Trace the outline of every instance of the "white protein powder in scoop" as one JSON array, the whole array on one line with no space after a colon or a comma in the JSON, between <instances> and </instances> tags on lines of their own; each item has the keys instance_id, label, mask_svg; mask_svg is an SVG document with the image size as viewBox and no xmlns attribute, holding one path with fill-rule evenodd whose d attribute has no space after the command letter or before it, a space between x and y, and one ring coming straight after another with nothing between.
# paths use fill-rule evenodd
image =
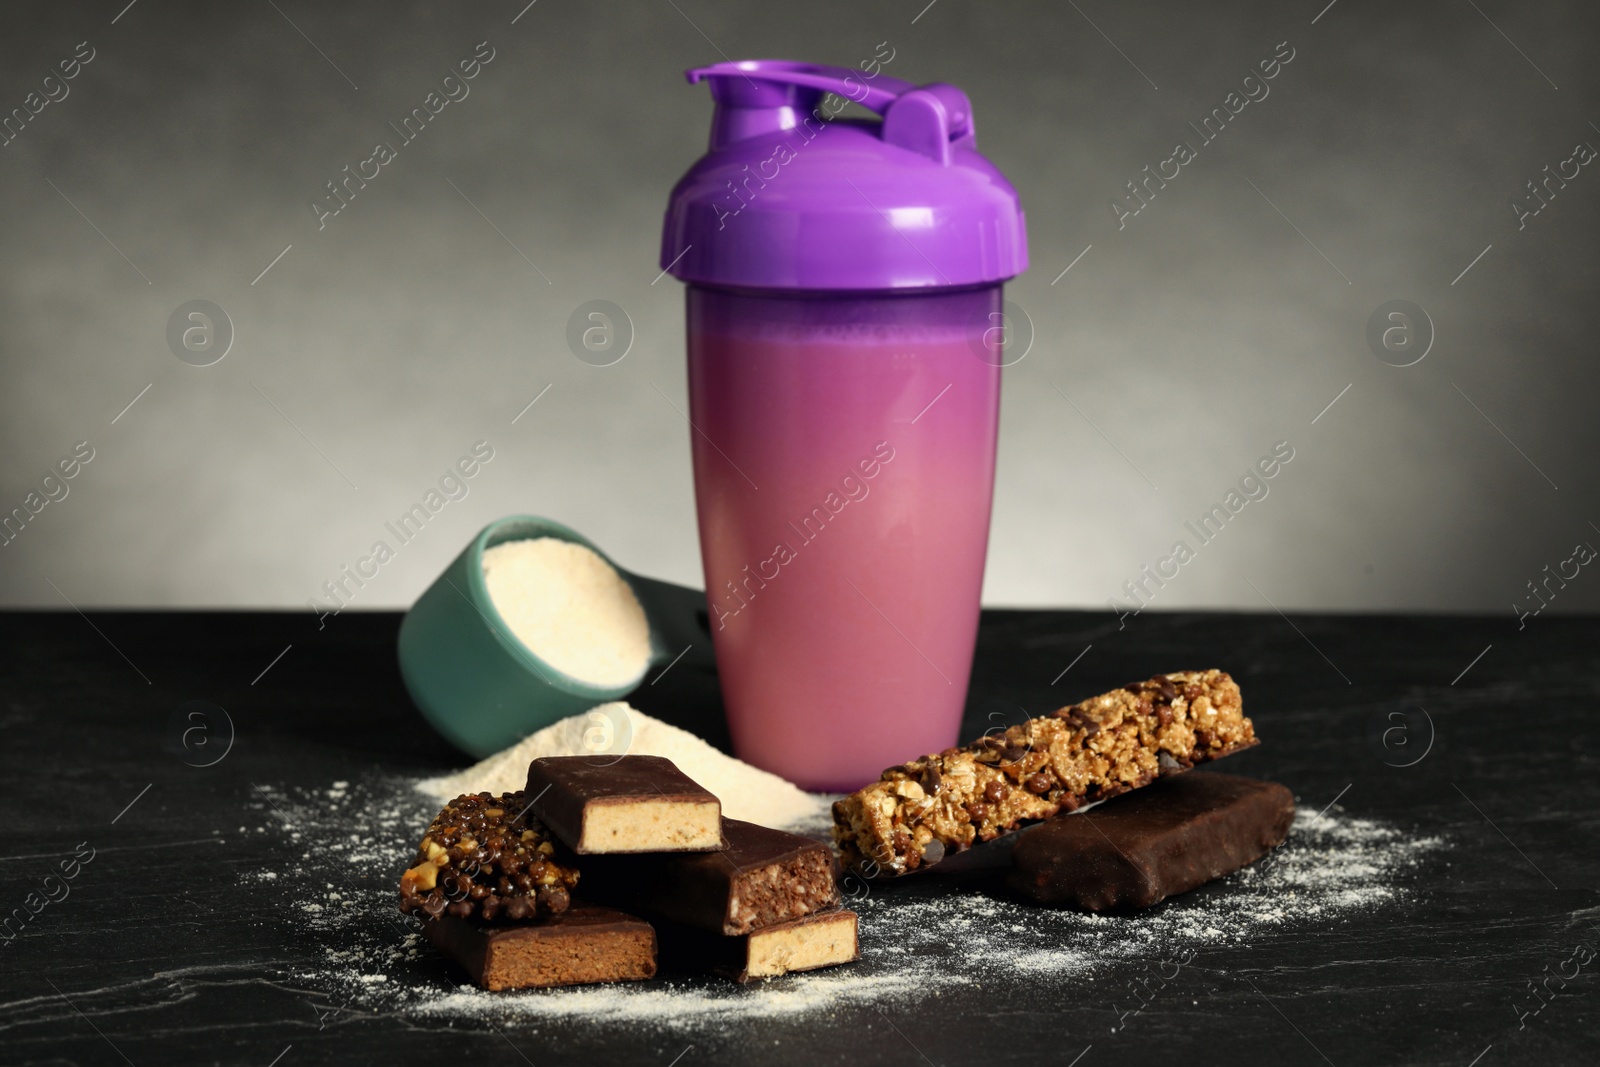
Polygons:
<instances>
[{"instance_id":1,"label":"white protein powder in scoop","mask_svg":"<svg viewBox=\"0 0 1600 1067\"><path fill-rule=\"evenodd\" d=\"M492 603L515 636L544 662L570 676L593 685L607 687L626 685L643 677L650 655L648 620L628 583L600 556L586 546L551 537L507 541L485 550L481 556L485 582Z\"/></svg>"}]
</instances>

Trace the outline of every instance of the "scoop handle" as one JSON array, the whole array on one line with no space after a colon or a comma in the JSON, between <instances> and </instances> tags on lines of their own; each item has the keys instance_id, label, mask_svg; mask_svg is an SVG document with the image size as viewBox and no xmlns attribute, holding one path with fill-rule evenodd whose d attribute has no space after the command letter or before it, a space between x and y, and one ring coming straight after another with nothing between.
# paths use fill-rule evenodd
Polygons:
<instances>
[{"instance_id":1,"label":"scoop handle","mask_svg":"<svg viewBox=\"0 0 1600 1067\"><path fill-rule=\"evenodd\" d=\"M714 670L716 665L711 635L707 623L706 598L703 591L626 571L627 577L649 621L652 647L652 662L661 666L670 665L681 655L678 665Z\"/></svg>"}]
</instances>

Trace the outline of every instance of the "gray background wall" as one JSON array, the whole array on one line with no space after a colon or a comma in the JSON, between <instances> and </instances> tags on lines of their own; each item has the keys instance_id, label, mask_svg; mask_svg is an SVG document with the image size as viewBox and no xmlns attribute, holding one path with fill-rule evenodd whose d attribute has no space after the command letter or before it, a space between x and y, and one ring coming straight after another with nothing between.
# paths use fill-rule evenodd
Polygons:
<instances>
[{"instance_id":1,"label":"gray background wall","mask_svg":"<svg viewBox=\"0 0 1600 1067\"><path fill-rule=\"evenodd\" d=\"M1583 140L1598 146L1593 8L1560 2L1113 4L732 4L693 0L655 3L313 4L300 0L209 5L114 1L10 5L0 11L0 111L9 112L84 40L96 58L0 152L0 506L17 507L50 466L86 439L95 458L0 554L0 602L14 606L301 606L481 438L496 457L357 597L357 607L406 606L482 523L524 510L572 523L633 570L700 583L684 403L681 289L670 277L655 284L659 217L670 185L703 149L710 102L680 71L720 57L784 56L853 66L889 41L895 77L961 84L974 98L981 147L1015 180L1028 210L1033 268L1007 291L1037 331L1028 356L1007 371L987 602L1102 607L1278 440L1291 442L1296 459L1157 596L1156 607L1511 610L1529 582L1599 536L1593 335L1600 167L1589 165L1520 231L1510 201ZM1107 201L1146 164L1154 164L1283 40L1296 57L1180 177L1119 231ZM322 231L308 205L486 39L496 58ZM604 369L577 360L563 341L568 314L596 297L625 307L637 334L627 358ZM1363 336L1370 313L1395 297L1424 306L1437 331L1425 360L1399 369L1377 359ZM217 302L237 331L228 356L203 369L175 359L164 336L169 315L191 298ZM1600 606L1600 577L1582 571L1551 610Z\"/></svg>"}]
</instances>

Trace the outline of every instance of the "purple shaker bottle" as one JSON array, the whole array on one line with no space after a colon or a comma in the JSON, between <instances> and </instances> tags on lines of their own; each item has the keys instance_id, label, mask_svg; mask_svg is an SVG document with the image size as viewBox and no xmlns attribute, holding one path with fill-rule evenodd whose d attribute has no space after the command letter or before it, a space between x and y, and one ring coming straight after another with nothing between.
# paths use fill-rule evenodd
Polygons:
<instances>
[{"instance_id":1,"label":"purple shaker bottle","mask_svg":"<svg viewBox=\"0 0 1600 1067\"><path fill-rule=\"evenodd\" d=\"M697 508L711 627L734 748L740 757L813 790L853 791L887 766L956 744L974 650L993 489L1000 383L1001 285L1027 267L1024 219L1014 188L975 148L971 107L963 91L943 83L918 87L876 73L761 59L689 70L689 82L709 81L715 106L709 152L676 184L666 215L660 265L687 284L688 371ZM883 115L882 122L840 119L823 101L829 91Z\"/></svg>"}]
</instances>

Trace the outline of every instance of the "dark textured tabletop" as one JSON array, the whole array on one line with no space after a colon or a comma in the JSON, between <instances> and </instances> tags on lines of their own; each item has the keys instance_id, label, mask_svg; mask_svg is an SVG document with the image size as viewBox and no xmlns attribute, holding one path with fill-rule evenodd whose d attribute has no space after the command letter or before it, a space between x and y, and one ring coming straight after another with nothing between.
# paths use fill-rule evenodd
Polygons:
<instances>
[{"instance_id":1,"label":"dark textured tabletop","mask_svg":"<svg viewBox=\"0 0 1600 1067\"><path fill-rule=\"evenodd\" d=\"M1077 1063L1477 1064L1595 1062L1600 936L1600 735L1595 714L1600 621L1578 618L1488 618L1153 614L1117 621L1106 613L997 611L985 613L968 711L968 732L1059 706L1154 672L1217 665L1237 677L1263 744L1218 768L1288 784L1311 827L1382 826L1392 842L1430 842L1387 876L1378 898L1297 911L1307 896L1286 897L1278 921L1244 926L1213 942L1138 940L1140 930L1179 930L1185 914L1227 914L1230 897L1273 885L1237 876L1110 925L1075 949L1058 914L1019 912L986 885L937 879L861 892L862 927L902 930L918 906L977 916L974 936L917 942L923 974L956 978L874 995L897 946L865 936L867 952L833 1002L804 1011L703 1011L672 1023L586 1014L579 999L537 1018L490 1009L453 1014L418 1012L406 1001L358 996L327 977L344 952L388 960L372 984L445 991L460 977L429 950L381 956L407 932L388 906L404 853L382 862L308 812L308 796L337 795L354 828L372 825L360 799L384 795L379 785L462 766L409 705L394 663L397 614L343 614L319 631L308 614L15 613L0 617L5 809L0 886L0 1063L39 1064L571 1063ZM726 745L714 675L683 663L631 698L636 707ZM319 898L358 905L350 922L321 920ZM789 978L733 995L783 999ZM1002 930L978 928L1000 908L1025 918ZM1003 945L1029 966L973 957ZM1076 952L1074 968L1053 974L1047 961Z\"/></svg>"}]
</instances>

